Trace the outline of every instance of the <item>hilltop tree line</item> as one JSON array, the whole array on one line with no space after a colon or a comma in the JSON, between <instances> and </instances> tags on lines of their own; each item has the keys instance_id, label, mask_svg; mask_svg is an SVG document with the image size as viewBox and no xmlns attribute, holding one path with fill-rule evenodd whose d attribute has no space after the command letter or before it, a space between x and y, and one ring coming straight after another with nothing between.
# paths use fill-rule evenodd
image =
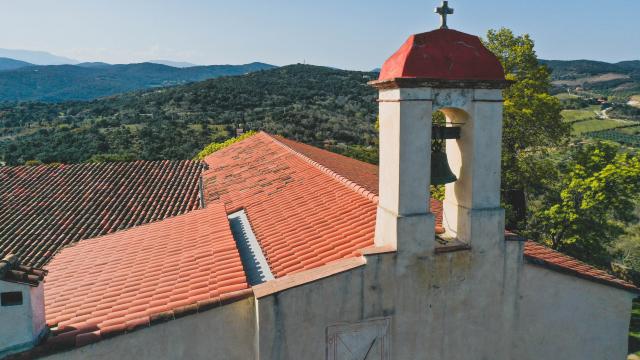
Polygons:
<instances>
[{"instance_id":1,"label":"hilltop tree line","mask_svg":"<svg viewBox=\"0 0 640 360\"><path fill-rule=\"evenodd\" d=\"M31 160L69 163L100 159L124 160L129 159L178 159L191 158L208 143L226 140L234 135L237 128L245 130L263 130L313 144L322 144L326 139L345 144L371 145L375 143L376 93L365 83L375 78L373 73L346 71L306 65L293 65L267 71L261 71L242 76L221 78L187 85L127 94L86 102L70 102L54 104L38 103L22 103L0 106L0 152L7 165L19 165Z\"/></svg>"}]
</instances>

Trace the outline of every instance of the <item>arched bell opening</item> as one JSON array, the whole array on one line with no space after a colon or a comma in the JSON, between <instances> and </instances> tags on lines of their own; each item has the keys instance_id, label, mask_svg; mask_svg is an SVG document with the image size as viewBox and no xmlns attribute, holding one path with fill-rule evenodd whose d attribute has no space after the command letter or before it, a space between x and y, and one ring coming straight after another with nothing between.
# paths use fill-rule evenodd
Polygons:
<instances>
[{"instance_id":1,"label":"arched bell opening","mask_svg":"<svg viewBox=\"0 0 640 360\"><path fill-rule=\"evenodd\" d=\"M431 198L444 202L447 197L455 196L455 186L461 174L463 163L458 141L463 135L464 130L464 125L469 118L467 112L459 108L445 107L434 111L432 115L431 171ZM436 229L436 234L442 238L450 238L454 239L455 235L447 232L451 227L447 222L446 214L442 214L441 224L437 224ZM438 211L432 211L438 215Z\"/></svg>"},{"instance_id":2,"label":"arched bell opening","mask_svg":"<svg viewBox=\"0 0 640 360\"><path fill-rule=\"evenodd\" d=\"M453 182L457 180L456 176L451 170L447 161L446 146L446 139L459 136L459 133L449 130L459 130L456 128L446 126L446 117L444 113L440 111L435 111L432 115L432 131L431 154L431 185L438 189L442 187L442 192L445 184ZM443 200L444 194L442 196L439 200ZM437 191L439 195L441 191Z\"/></svg>"}]
</instances>

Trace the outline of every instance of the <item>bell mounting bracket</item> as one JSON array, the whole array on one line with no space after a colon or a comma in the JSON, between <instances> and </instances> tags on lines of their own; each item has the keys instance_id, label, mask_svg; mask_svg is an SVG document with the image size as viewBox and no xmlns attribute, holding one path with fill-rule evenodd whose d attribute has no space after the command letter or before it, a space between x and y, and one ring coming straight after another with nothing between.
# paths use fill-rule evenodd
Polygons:
<instances>
[{"instance_id":1,"label":"bell mounting bracket","mask_svg":"<svg viewBox=\"0 0 640 360\"><path fill-rule=\"evenodd\" d=\"M445 139L460 139L460 127L454 127L436 126L432 126L432 138L440 140Z\"/></svg>"}]
</instances>

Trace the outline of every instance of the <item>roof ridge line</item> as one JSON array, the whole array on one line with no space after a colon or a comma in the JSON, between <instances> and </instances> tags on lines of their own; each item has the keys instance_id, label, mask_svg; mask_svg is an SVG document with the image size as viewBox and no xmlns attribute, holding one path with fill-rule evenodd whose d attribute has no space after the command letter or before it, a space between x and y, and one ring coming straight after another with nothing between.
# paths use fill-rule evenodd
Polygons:
<instances>
[{"instance_id":1,"label":"roof ridge line","mask_svg":"<svg viewBox=\"0 0 640 360\"><path fill-rule=\"evenodd\" d=\"M55 169L65 167L97 167L101 165L112 166L117 166L116 164L130 165L136 163L148 163L152 164L155 163L170 162L179 163L183 162L187 163L192 162L196 162L204 163L204 160L196 159L169 159L153 160L135 159L135 160L108 162L98 162L68 163L50 163L35 165L6 165L1 168L6 170L27 169Z\"/></svg>"},{"instance_id":2,"label":"roof ridge line","mask_svg":"<svg viewBox=\"0 0 640 360\"><path fill-rule=\"evenodd\" d=\"M128 233L136 229L143 228L160 223L165 221L183 217L192 214L205 212L206 210L211 209L210 205L205 207L191 210L184 213L175 215L149 222L144 223L112 232L88 238L83 238L66 244L55 250L51 260L54 258L64 250L88 243L89 241L98 240L104 237L111 236L118 234ZM37 268L49 271L45 269L51 261L48 263ZM210 204L218 204L224 206L226 214L226 206L221 202L213 202Z\"/></svg>"},{"instance_id":3,"label":"roof ridge line","mask_svg":"<svg viewBox=\"0 0 640 360\"><path fill-rule=\"evenodd\" d=\"M378 203L378 195L352 180L334 171L303 154L293 149L287 145L281 142L269 133L261 132L277 144L318 169L340 183L376 204Z\"/></svg>"}]
</instances>

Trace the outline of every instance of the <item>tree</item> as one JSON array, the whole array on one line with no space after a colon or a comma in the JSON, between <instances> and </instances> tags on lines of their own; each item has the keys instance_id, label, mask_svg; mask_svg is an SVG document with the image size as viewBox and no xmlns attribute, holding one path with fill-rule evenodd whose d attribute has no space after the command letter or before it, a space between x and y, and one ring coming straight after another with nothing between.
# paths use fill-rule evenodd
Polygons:
<instances>
[{"instance_id":1,"label":"tree","mask_svg":"<svg viewBox=\"0 0 640 360\"><path fill-rule=\"evenodd\" d=\"M619 262L623 265L633 270L633 273L640 274L640 223L627 227L625 234L620 237L613 245L614 254Z\"/></svg>"},{"instance_id":2,"label":"tree","mask_svg":"<svg viewBox=\"0 0 640 360\"><path fill-rule=\"evenodd\" d=\"M610 252L613 242L625 232L626 228L638 220L634 210L640 198L640 156L618 151L619 147L610 143L597 142L577 145L566 159L559 162L557 167L559 182L541 198L539 209L532 209L533 216L529 226L530 233L540 241L555 249L597 266L608 267L611 259Z\"/></svg>"},{"instance_id":3,"label":"tree","mask_svg":"<svg viewBox=\"0 0 640 360\"><path fill-rule=\"evenodd\" d=\"M550 71L546 66L539 63L534 48L534 43L528 34L516 37L510 29L502 29L489 31L485 43L486 47L496 55L502 64L507 79L513 81L512 85L504 91L504 123L502 155L502 185L503 201L507 210L507 226L512 229L523 229L526 223L527 193L536 192L541 185L534 180L544 178L538 171L547 167L536 163L535 159L544 157L547 148L562 144L570 135L570 126L562 122L560 101L549 94L551 83Z\"/></svg>"}]
</instances>

